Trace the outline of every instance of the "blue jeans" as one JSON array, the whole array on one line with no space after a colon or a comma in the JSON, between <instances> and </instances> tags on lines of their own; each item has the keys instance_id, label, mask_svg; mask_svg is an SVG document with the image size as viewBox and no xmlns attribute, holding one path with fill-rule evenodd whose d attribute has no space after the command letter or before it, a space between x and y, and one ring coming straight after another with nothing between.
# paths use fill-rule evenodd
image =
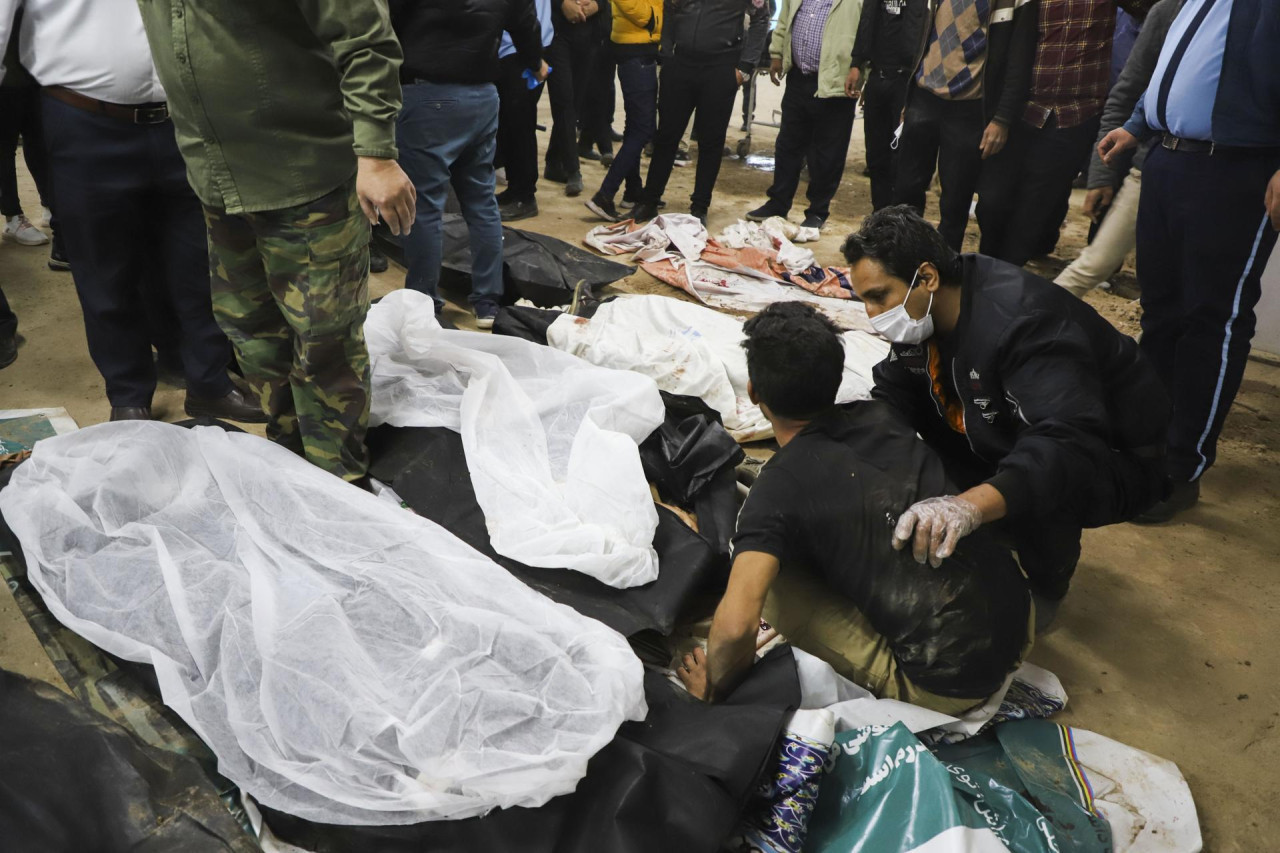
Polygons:
<instances>
[{"instance_id":1,"label":"blue jeans","mask_svg":"<svg viewBox=\"0 0 1280 853\"><path fill-rule=\"evenodd\" d=\"M439 309L444 303L437 293L443 252L443 218L448 186L451 182L469 230L472 265L471 303L498 301L503 291L503 232L496 198L493 163L498 122L498 94L493 84L440 84L420 82L403 86L403 107L397 122L397 141L402 166L417 189L418 197L415 225L403 242L408 269L406 287L431 295Z\"/></svg>"},{"instance_id":2,"label":"blue jeans","mask_svg":"<svg viewBox=\"0 0 1280 853\"><path fill-rule=\"evenodd\" d=\"M622 88L625 116L625 126L621 146L600 188L602 193L612 199L625 179L631 195L638 199L642 188L639 168L643 150L655 132L658 88L657 61L655 56L623 58L618 63L618 77Z\"/></svg>"}]
</instances>

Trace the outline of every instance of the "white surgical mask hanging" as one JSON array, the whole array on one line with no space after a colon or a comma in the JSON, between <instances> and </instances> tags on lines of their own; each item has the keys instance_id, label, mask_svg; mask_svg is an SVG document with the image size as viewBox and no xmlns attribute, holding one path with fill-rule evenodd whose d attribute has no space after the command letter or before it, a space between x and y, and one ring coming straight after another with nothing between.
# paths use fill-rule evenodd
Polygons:
<instances>
[{"instance_id":1,"label":"white surgical mask hanging","mask_svg":"<svg viewBox=\"0 0 1280 853\"><path fill-rule=\"evenodd\" d=\"M918 268L901 304L870 319L873 328L881 335L892 343L905 344L920 344L933 335L934 327L931 312L933 297L932 293L924 316L920 319L912 318L906 311L905 304L916 284L919 274Z\"/></svg>"}]
</instances>

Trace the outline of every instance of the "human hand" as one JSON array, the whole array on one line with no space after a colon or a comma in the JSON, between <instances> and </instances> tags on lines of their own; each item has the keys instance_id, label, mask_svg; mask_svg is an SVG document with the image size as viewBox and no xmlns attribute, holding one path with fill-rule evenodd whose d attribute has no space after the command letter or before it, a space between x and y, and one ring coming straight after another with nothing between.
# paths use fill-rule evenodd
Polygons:
<instances>
[{"instance_id":1,"label":"human hand","mask_svg":"<svg viewBox=\"0 0 1280 853\"><path fill-rule=\"evenodd\" d=\"M772 82L775 86L780 85L782 72L782 61L780 57L772 57L769 72L769 76Z\"/></svg>"},{"instance_id":2,"label":"human hand","mask_svg":"<svg viewBox=\"0 0 1280 853\"><path fill-rule=\"evenodd\" d=\"M1266 191L1264 203L1274 230L1280 231L1280 171L1277 171L1268 184Z\"/></svg>"},{"instance_id":3,"label":"human hand","mask_svg":"<svg viewBox=\"0 0 1280 853\"><path fill-rule=\"evenodd\" d=\"M925 499L911 506L898 520L893 534L892 545L895 550L902 550L908 541L912 542L913 556L919 564L927 562L935 568L939 567L944 559L952 555L960 539L976 530L982 524L982 512L977 506L957 496L944 496Z\"/></svg>"},{"instance_id":4,"label":"human hand","mask_svg":"<svg viewBox=\"0 0 1280 853\"><path fill-rule=\"evenodd\" d=\"M740 69L736 68L734 69L736 83L740 87L746 82L747 78Z\"/></svg>"},{"instance_id":5,"label":"human hand","mask_svg":"<svg viewBox=\"0 0 1280 853\"><path fill-rule=\"evenodd\" d=\"M1106 209L1110 207L1114 199L1115 191L1113 187L1107 186L1088 190L1081 211L1095 223L1099 221Z\"/></svg>"},{"instance_id":6,"label":"human hand","mask_svg":"<svg viewBox=\"0 0 1280 853\"><path fill-rule=\"evenodd\" d=\"M539 69L533 73L534 79L539 83L545 82L551 70L546 61L542 59Z\"/></svg>"},{"instance_id":7,"label":"human hand","mask_svg":"<svg viewBox=\"0 0 1280 853\"><path fill-rule=\"evenodd\" d=\"M683 655L682 663L677 669L677 675L691 695L700 700L706 701L708 696L708 684L706 660L706 654L701 648L697 648L690 654Z\"/></svg>"},{"instance_id":8,"label":"human hand","mask_svg":"<svg viewBox=\"0 0 1280 853\"><path fill-rule=\"evenodd\" d=\"M1122 127L1110 131L1098 144L1097 151L1104 164L1110 166L1120 154L1137 146L1138 142L1137 138Z\"/></svg>"},{"instance_id":9,"label":"human hand","mask_svg":"<svg viewBox=\"0 0 1280 853\"><path fill-rule=\"evenodd\" d=\"M999 153L1006 144L1009 132L1007 127L993 120L988 124L983 133L980 143L981 159L985 160Z\"/></svg>"},{"instance_id":10,"label":"human hand","mask_svg":"<svg viewBox=\"0 0 1280 853\"><path fill-rule=\"evenodd\" d=\"M417 192L413 184L395 160L391 159L360 156L358 160L356 191L362 209L371 225L376 225L380 217L386 223L393 234L398 236L409 234L416 215Z\"/></svg>"},{"instance_id":11,"label":"human hand","mask_svg":"<svg viewBox=\"0 0 1280 853\"><path fill-rule=\"evenodd\" d=\"M845 82L845 93L847 97L857 99L860 95L860 87L861 69L853 66L850 70Z\"/></svg>"},{"instance_id":12,"label":"human hand","mask_svg":"<svg viewBox=\"0 0 1280 853\"><path fill-rule=\"evenodd\" d=\"M587 19L578 0L562 0L561 7L562 13L568 22L572 24L582 23Z\"/></svg>"}]
</instances>

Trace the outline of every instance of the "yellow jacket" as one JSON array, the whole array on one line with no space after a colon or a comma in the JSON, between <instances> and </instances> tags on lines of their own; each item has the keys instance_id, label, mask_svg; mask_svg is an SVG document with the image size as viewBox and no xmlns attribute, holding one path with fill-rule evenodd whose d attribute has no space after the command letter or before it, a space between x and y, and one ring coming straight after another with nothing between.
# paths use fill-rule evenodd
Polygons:
<instances>
[{"instance_id":1,"label":"yellow jacket","mask_svg":"<svg viewBox=\"0 0 1280 853\"><path fill-rule=\"evenodd\" d=\"M611 0L612 14L611 41L616 44L625 45L659 45L661 38L663 11L663 0Z\"/></svg>"}]
</instances>

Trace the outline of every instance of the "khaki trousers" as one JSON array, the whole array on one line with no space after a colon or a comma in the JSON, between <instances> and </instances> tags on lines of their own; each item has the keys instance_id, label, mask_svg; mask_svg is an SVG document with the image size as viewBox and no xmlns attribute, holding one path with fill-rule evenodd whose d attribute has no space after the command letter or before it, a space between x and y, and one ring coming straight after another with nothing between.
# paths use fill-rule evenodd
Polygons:
<instances>
[{"instance_id":1,"label":"khaki trousers","mask_svg":"<svg viewBox=\"0 0 1280 853\"><path fill-rule=\"evenodd\" d=\"M901 670L886 638L875 630L867 619L849 599L832 590L814 574L801 568L784 566L773 583L765 602L762 618L797 647L829 663L839 674L864 687L880 698L892 698L951 715L957 715L988 700L989 696L945 697L930 692L913 683ZM1030 651L1034 635L1034 610L1032 606L1029 618L1026 644L1019 658L1023 660Z\"/></svg>"}]
</instances>

